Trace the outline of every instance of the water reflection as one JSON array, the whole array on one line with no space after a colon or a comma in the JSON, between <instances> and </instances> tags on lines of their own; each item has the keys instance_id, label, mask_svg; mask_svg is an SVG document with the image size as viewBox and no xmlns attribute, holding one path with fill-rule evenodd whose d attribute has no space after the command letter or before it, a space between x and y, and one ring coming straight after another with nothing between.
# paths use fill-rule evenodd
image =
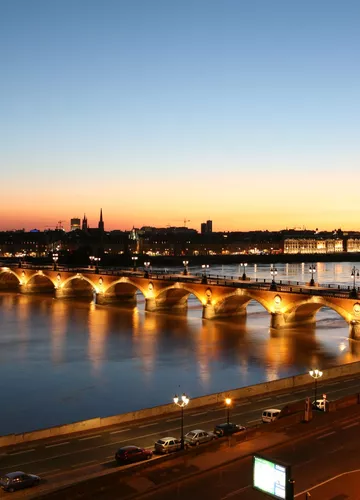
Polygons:
<instances>
[{"instance_id":1,"label":"water reflection","mask_svg":"<svg viewBox=\"0 0 360 500\"><path fill-rule=\"evenodd\" d=\"M22 391L23 397L13 401L2 410L0 418L0 434L15 432L77 420L129 411L170 401L174 391L179 386L192 397L301 373L315 367L323 368L360 359L360 342L348 340L348 324L332 310L323 307L317 314L317 324L295 330L269 331L269 315L256 301L250 301L247 310L247 317L237 317L219 321L202 321L201 306L195 298L190 297L187 316L145 313L143 300L139 300L136 307L99 306L88 302L58 301L48 297L28 296L2 293L0 299L0 390L4 391L11 387L14 393L26 387L36 388L36 391ZM351 266L347 264L317 263L317 278L330 283L335 272L337 280L347 283ZM279 279L309 280L308 267L300 264L277 265ZM269 279L268 266L248 266L247 273ZM236 275L237 266L211 270L220 274Z\"/></svg>"}]
</instances>

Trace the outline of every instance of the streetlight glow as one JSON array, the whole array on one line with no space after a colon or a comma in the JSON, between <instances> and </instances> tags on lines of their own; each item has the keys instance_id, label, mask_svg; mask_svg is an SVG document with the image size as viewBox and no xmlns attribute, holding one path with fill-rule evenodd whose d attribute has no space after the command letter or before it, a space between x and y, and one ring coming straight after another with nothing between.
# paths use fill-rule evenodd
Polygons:
<instances>
[{"instance_id":1,"label":"streetlight glow","mask_svg":"<svg viewBox=\"0 0 360 500\"><path fill-rule=\"evenodd\" d=\"M187 395L183 393L180 399L176 394L173 399L174 404L180 407L181 411L181 450L185 449L184 448L184 408L188 405L190 400Z\"/></svg>"},{"instance_id":2,"label":"streetlight glow","mask_svg":"<svg viewBox=\"0 0 360 500\"><path fill-rule=\"evenodd\" d=\"M242 280L246 280L247 279L246 274L246 268L248 264L249 263L240 263L240 267L243 268Z\"/></svg>"},{"instance_id":3,"label":"streetlight glow","mask_svg":"<svg viewBox=\"0 0 360 500\"><path fill-rule=\"evenodd\" d=\"M323 374L324 373L320 370L316 369L315 370L311 370L310 369L309 374L314 380L315 384L314 390L314 394L315 408L317 405L317 380L321 378Z\"/></svg>"},{"instance_id":4,"label":"streetlight glow","mask_svg":"<svg viewBox=\"0 0 360 500\"><path fill-rule=\"evenodd\" d=\"M314 286L315 282L314 281L314 273L316 273L316 269L315 265L310 265L309 270L309 271L311 274L310 286Z\"/></svg>"}]
</instances>

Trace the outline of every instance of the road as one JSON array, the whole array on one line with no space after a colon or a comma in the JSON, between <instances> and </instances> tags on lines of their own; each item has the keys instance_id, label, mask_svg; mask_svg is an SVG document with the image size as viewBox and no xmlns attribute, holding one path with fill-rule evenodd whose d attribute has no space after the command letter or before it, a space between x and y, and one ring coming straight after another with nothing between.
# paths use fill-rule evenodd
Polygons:
<instances>
[{"instance_id":1,"label":"road","mask_svg":"<svg viewBox=\"0 0 360 500\"><path fill-rule=\"evenodd\" d=\"M76 435L71 435L1 450L0 461L0 475L15 470L22 470L39 475L52 483L65 477L73 476L76 472L80 475L86 473L100 472L109 467L113 462L115 452L119 447L132 444L153 449L154 441L169 434L179 438L180 432L180 410L178 415L174 414L152 420L143 421L89 432ZM281 408L287 404L303 399L309 395L313 395L313 385L290 393L279 393L235 402L231 415L231 421L250 427L260 423L261 414L263 410L270 407ZM226 420L226 408L210 407L191 411L191 403L185 412L184 431L200 428L206 430L212 430L215 424ZM325 384L319 384L318 394L326 392L329 400L335 400L345 395L360 392L360 380L354 377L331 381Z\"/></svg>"},{"instance_id":2,"label":"road","mask_svg":"<svg viewBox=\"0 0 360 500\"><path fill-rule=\"evenodd\" d=\"M353 419L335 421L333 427L316 436L308 436L293 444L289 442L274 447L273 451L265 453L267 457L278 460L292 466L292 477L295 481L295 500L305 500L307 490L311 495L311 500L343 500L348 499L359 500L360 496L359 490L360 468L359 464L360 444L359 436L360 424L360 412L356 411ZM268 497L252 488L252 457L246 457L232 463L187 480L185 478L169 487L140 497L147 500L164 500L180 498L189 500L203 498L210 500L264 500Z\"/></svg>"}]
</instances>

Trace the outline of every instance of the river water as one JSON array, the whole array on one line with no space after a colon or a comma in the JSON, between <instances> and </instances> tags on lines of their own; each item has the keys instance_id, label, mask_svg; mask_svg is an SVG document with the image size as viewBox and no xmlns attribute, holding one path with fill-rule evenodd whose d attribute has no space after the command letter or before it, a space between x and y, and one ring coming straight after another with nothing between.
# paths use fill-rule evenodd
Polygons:
<instances>
[{"instance_id":1,"label":"river water","mask_svg":"<svg viewBox=\"0 0 360 500\"><path fill-rule=\"evenodd\" d=\"M235 318L218 321L205 321L201 319L202 307L195 297L190 296L187 317L144 312L144 299L139 294L137 307L129 309L70 300L56 300L50 297L2 293L0 297L0 388L2 399L0 415L0 435L31 430L101 416L106 416L171 402L174 393L186 392L190 398L306 372L312 368L323 368L360 360L360 342L348 340L348 324L332 310L324 308L318 312L316 326L276 332L269 332L270 317L260 304L253 301L248 306L246 319ZM320 283L334 283L352 286L351 270L355 263L318 263L314 279ZM308 264L275 264L278 272L276 280L309 281ZM249 265L246 269L247 276L270 279L269 265ZM239 265L212 267L210 273L236 277L243 273ZM200 272L200 269L189 268L191 272Z\"/></svg>"}]
</instances>

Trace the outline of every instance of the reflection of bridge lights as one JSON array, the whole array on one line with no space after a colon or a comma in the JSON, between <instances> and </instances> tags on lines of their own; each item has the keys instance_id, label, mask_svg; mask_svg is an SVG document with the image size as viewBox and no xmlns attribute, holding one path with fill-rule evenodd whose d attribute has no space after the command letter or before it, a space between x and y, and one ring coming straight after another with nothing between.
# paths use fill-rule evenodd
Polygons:
<instances>
[{"instance_id":1,"label":"reflection of bridge lights","mask_svg":"<svg viewBox=\"0 0 360 500\"><path fill-rule=\"evenodd\" d=\"M343 341L339 344L339 348L340 352L343 352L346 348L345 342Z\"/></svg>"}]
</instances>

